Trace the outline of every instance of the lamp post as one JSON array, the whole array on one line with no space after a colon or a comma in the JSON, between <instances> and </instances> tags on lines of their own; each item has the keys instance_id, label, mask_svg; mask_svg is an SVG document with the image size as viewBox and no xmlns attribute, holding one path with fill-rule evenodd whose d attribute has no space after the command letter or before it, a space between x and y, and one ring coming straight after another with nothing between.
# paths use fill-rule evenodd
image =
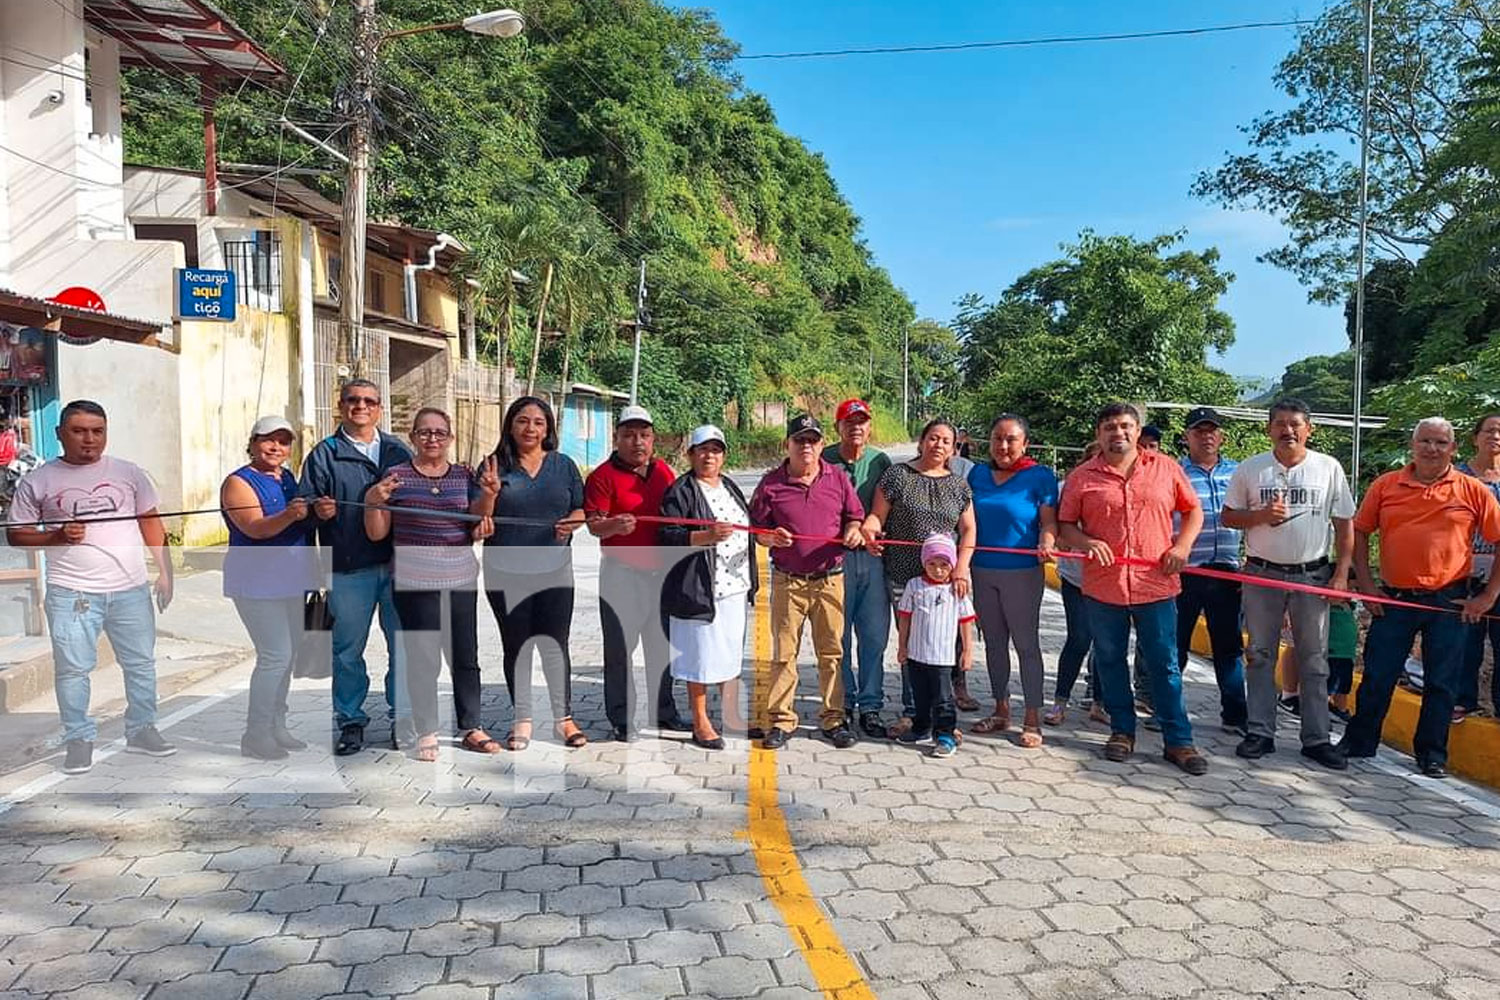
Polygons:
<instances>
[{"instance_id":1,"label":"lamp post","mask_svg":"<svg viewBox=\"0 0 1500 1000\"><path fill-rule=\"evenodd\" d=\"M1357 494L1360 474L1364 372L1363 346L1364 342L1366 283L1368 241L1368 206L1371 97L1373 62L1373 0L1365 0L1362 113L1360 151L1360 175L1358 205L1359 222L1357 258L1357 279L1355 308L1352 447L1350 477L1353 491Z\"/></svg>"},{"instance_id":2,"label":"lamp post","mask_svg":"<svg viewBox=\"0 0 1500 1000\"><path fill-rule=\"evenodd\" d=\"M342 213L338 363L347 366L351 377L363 377L364 278L366 253L367 187L373 116L374 79L380 46L391 39L433 31L459 30L492 37L510 38L519 35L525 28L524 16L514 10L502 9L474 15L459 21L415 27L381 34L376 23L376 0L355 0L355 71Z\"/></svg>"}]
</instances>

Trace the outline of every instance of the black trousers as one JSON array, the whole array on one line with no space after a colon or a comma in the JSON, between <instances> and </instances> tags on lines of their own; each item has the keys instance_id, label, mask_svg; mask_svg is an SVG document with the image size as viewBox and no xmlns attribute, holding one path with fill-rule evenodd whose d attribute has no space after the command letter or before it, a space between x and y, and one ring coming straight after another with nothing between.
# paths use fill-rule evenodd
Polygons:
<instances>
[{"instance_id":1,"label":"black trousers","mask_svg":"<svg viewBox=\"0 0 1500 1000\"><path fill-rule=\"evenodd\" d=\"M673 680L669 670L671 657L668 618L661 610L660 597L664 573L634 569L606 555L601 565L599 606L603 631L603 663L605 707L608 720L614 727L631 724L638 695L631 669L632 653L638 642L642 649L647 689L655 688L655 707L652 713L652 722L676 719L679 713L673 695Z\"/></svg>"},{"instance_id":2,"label":"black trousers","mask_svg":"<svg viewBox=\"0 0 1500 1000\"><path fill-rule=\"evenodd\" d=\"M477 594L475 590L404 590L398 587L393 592L400 628L401 664L410 723L418 736L436 732L439 720L437 681L445 654L448 659L454 699L456 727L462 732L481 727L481 684L477 640Z\"/></svg>"},{"instance_id":3,"label":"black trousers","mask_svg":"<svg viewBox=\"0 0 1500 1000\"><path fill-rule=\"evenodd\" d=\"M952 665L932 665L909 659L906 665L914 700L913 733L922 734L931 729L934 735L952 735L956 727L957 715L952 680L955 669Z\"/></svg>"},{"instance_id":4,"label":"black trousers","mask_svg":"<svg viewBox=\"0 0 1500 1000\"><path fill-rule=\"evenodd\" d=\"M496 571L486 575L486 595L501 631L503 673L518 720L532 719L533 715L530 676L533 649L540 655L554 721L571 716L571 660L569 648L575 593L571 565L555 572L533 574ZM524 663L524 670L518 678L518 667Z\"/></svg>"}]
</instances>

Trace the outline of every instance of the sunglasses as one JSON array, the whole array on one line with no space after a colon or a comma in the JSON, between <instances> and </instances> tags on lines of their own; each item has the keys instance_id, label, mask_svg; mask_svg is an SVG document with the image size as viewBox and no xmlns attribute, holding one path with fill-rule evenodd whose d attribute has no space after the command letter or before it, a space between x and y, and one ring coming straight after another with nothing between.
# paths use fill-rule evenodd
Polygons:
<instances>
[{"instance_id":1,"label":"sunglasses","mask_svg":"<svg viewBox=\"0 0 1500 1000\"><path fill-rule=\"evenodd\" d=\"M362 405L369 407L379 407L381 404L381 400L375 397L361 396L345 396L342 401L343 404L351 407Z\"/></svg>"}]
</instances>

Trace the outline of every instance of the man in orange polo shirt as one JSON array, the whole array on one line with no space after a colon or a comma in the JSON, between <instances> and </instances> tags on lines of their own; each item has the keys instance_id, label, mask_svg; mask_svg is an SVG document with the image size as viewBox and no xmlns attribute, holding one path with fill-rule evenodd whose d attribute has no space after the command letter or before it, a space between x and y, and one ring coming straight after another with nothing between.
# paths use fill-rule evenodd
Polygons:
<instances>
[{"instance_id":1,"label":"man in orange polo shirt","mask_svg":"<svg viewBox=\"0 0 1500 1000\"><path fill-rule=\"evenodd\" d=\"M1446 777L1448 733L1466 636L1463 624L1476 622L1491 610L1500 594L1500 577L1493 570L1480 593L1468 597L1473 538L1478 535L1489 541L1500 541L1500 504L1482 482L1452 467L1457 444L1450 422L1434 417L1419 422L1412 437L1410 464L1376 478L1355 516L1354 569L1360 591L1423 605L1434 610L1368 604L1374 619L1366 637L1363 680L1357 690L1357 707L1339 747L1350 757L1374 757L1393 692L1416 635L1421 634L1424 681L1421 707L1413 748L1419 771L1432 778ZM1380 586L1369 566L1370 535L1380 533Z\"/></svg>"},{"instance_id":2,"label":"man in orange polo shirt","mask_svg":"<svg viewBox=\"0 0 1500 1000\"><path fill-rule=\"evenodd\" d=\"M1113 730L1103 753L1112 761L1125 761L1134 750L1136 721L1127 656L1131 624L1137 632L1137 654L1153 692L1154 707L1162 730L1166 759L1191 775L1206 773L1208 761L1193 745L1191 726L1183 705L1176 646L1176 597L1181 589L1179 576L1204 521L1198 496L1177 462L1158 451L1140 448L1141 422L1139 411L1127 402L1105 406L1096 417L1096 437L1101 453L1078 467L1067 479L1059 505L1060 540L1066 547L1088 553L1082 586L1094 645L1094 663ZM1182 515L1178 534L1173 538L1173 513ZM1133 560L1147 560L1151 565L1135 565Z\"/></svg>"}]
</instances>

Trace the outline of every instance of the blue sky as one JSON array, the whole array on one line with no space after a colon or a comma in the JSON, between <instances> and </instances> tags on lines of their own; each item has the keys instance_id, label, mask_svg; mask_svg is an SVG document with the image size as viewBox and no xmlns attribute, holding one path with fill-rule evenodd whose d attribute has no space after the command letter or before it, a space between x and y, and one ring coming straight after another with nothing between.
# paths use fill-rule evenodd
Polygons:
<instances>
[{"instance_id":1,"label":"blue sky","mask_svg":"<svg viewBox=\"0 0 1500 1000\"><path fill-rule=\"evenodd\" d=\"M738 65L748 87L769 97L783 127L826 156L838 184L863 220L868 244L925 317L951 319L954 299L971 290L992 298L1027 269L1058 256L1057 246L1085 228L1145 236L1186 228L1190 247L1218 246L1236 279L1223 303L1238 325L1236 344L1214 363L1237 375L1277 376L1292 359L1347 348L1341 309L1310 305L1296 279L1254 258L1280 242L1281 227L1270 217L1226 211L1188 195L1193 177L1244 146L1236 127L1288 100L1271 83L1273 68L1294 44L1293 28L1280 28L1181 38L935 54L879 55L800 61L745 61ZM879 0L723 0L707 3L745 53L1153 30L1317 16L1322 0L1132 0L930 0L926 5Z\"/></svg>"}]
</instances>

